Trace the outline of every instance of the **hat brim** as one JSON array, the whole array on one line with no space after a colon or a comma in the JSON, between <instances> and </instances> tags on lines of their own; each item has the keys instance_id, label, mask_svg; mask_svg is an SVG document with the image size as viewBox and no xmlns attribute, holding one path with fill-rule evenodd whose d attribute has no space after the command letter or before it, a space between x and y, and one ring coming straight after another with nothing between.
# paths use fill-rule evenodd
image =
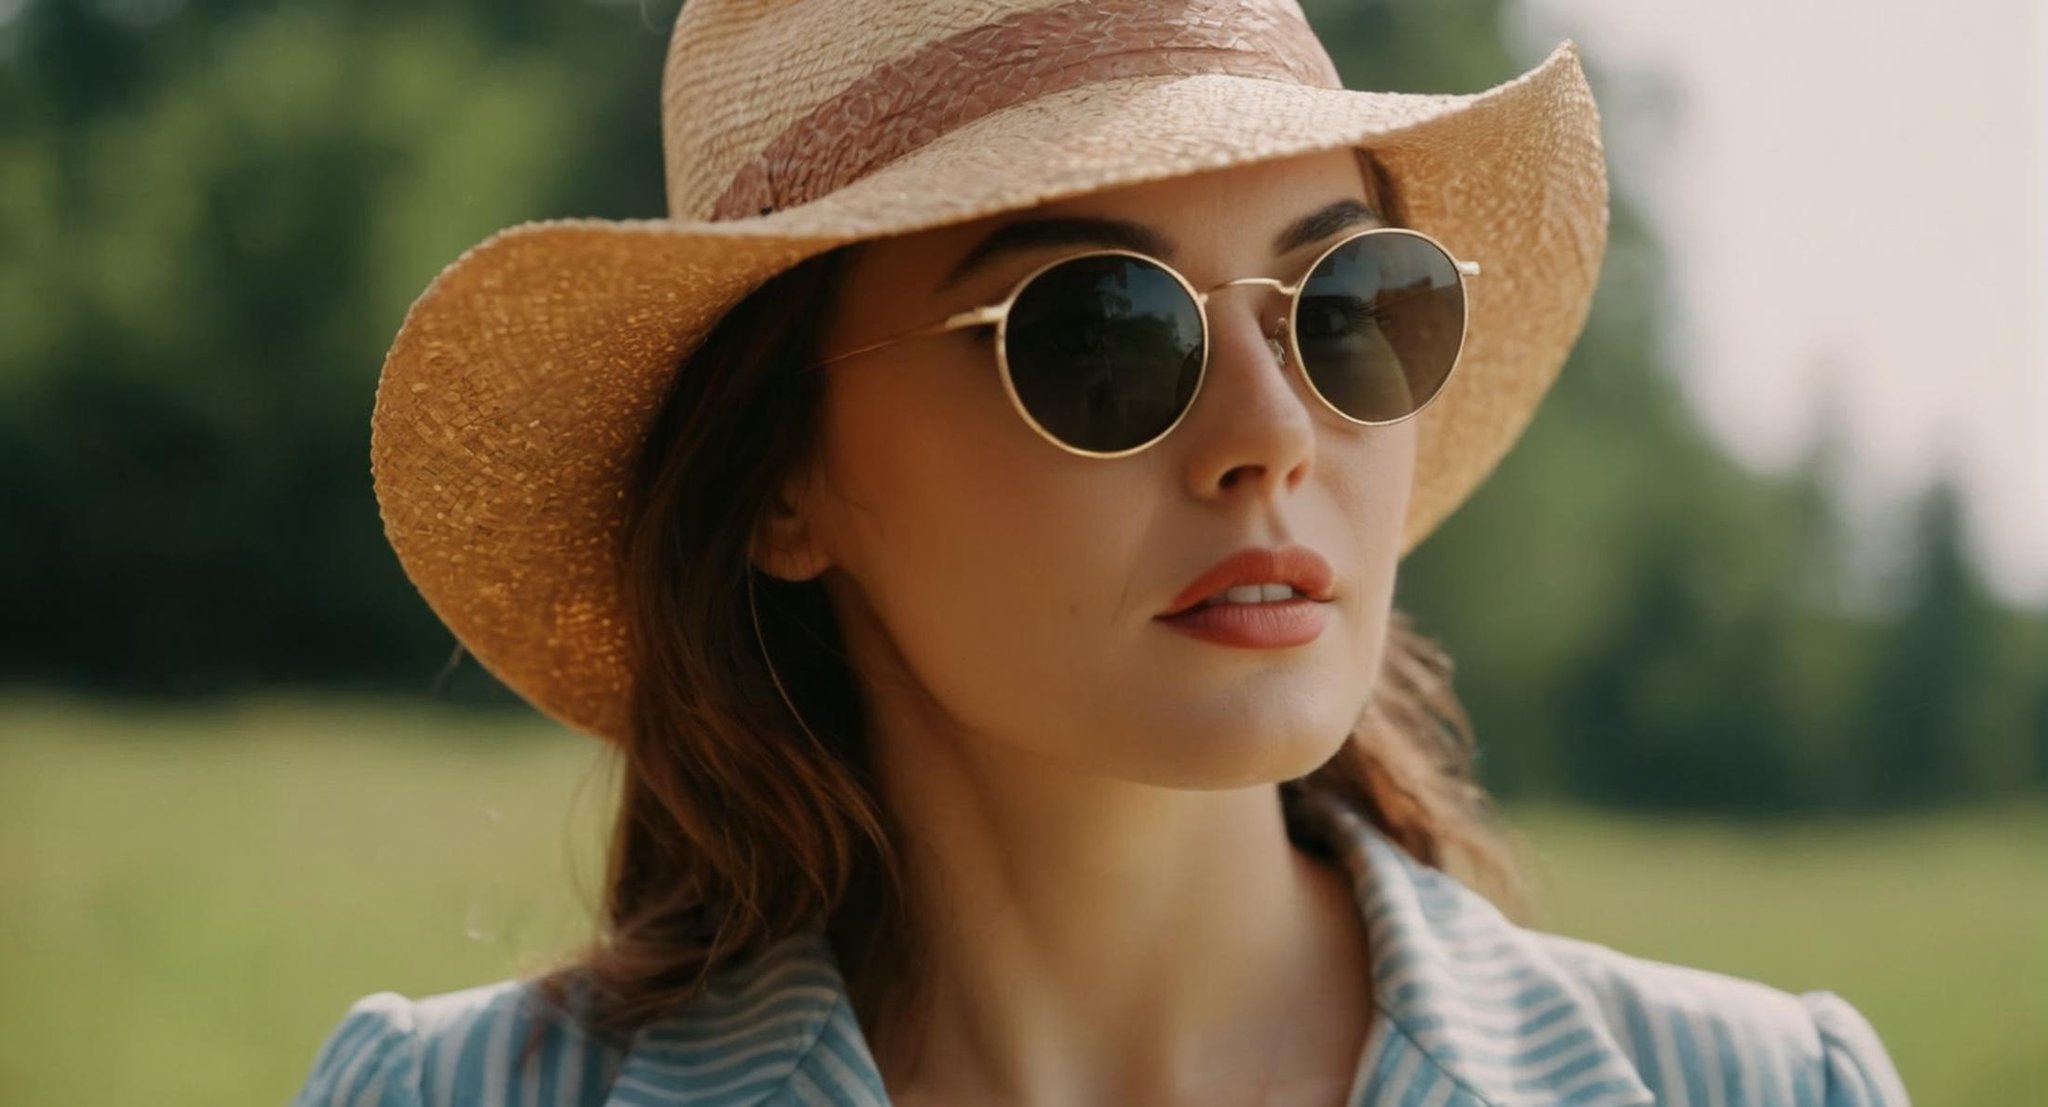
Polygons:
<instances>
[{"instance_id":1,"label":"hat brim","mask_svg":"<svg viewBox=\"0 0 2048 1107\"><path fill-rule=\"evenodd\" d=\"M981 118L816 201L760 217L725 221L532 221L494 233L446 267L410 307L384 363L372 416L371 470L387 538L425 601L485 668L548 715L596 736L617 739L628 729L627 629L613 553L632 465L678 364L723 313L770 276L843 243L966 221L1098 190L1332 148L1368 147L1396 184L1407 224L1483 267L1469 287L1467 347L1444 393L1418 417L1416 476L1400 549L1405 556L1486 478L1532 417L1583 327L1607 241L1608 194L1598 113L1570 39L1530 71L1479 94L1435 95L1319 88L1221 74L1102 82L1030 101Z\"/></svg>"}]
</instances>

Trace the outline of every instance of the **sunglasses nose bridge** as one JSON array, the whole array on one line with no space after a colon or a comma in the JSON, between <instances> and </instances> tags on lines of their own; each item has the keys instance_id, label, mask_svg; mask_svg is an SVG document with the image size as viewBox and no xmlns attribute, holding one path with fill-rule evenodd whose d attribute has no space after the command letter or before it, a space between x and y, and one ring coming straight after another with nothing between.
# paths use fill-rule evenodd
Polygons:
<instances>
[{"instance_id":1,"label":"sunglasses nose bridge","mask_svg":"<svg viewBox=\"0 0 2048 1107\"><path fill-rule=\"evenodd\" d=\"M1242 277L1220 283L1199 294L1198 299L1206 313L1209 298L1222 289L1244 285L1263 285L1280 293L1284 296L1290 296L1295 292L1295 287L1275 278L1267 277ZM1280 325L1284 327L1284 316Z\"/></svg>"},{"instance_id":2,"label":"sunglasses nose bridge","mask_svg":"<svg viewBox=\"0 0 2048 1107\"><path fill-rule=\"evenodd\" d=\"M1288 290L1288 286L1283 282L1275 278L1265 277L1244 277L1223 282L1208 290L1209 294L1227 287L1250 284L1262 284L1284 292Z\"/></svg>"}]
</instances>

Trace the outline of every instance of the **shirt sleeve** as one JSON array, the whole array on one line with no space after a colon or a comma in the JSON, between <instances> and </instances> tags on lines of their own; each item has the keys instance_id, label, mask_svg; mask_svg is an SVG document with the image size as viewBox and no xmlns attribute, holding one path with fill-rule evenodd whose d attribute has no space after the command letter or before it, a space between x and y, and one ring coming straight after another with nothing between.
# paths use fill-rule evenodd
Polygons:
<instances>
[{"instance_id":1,"label":"shirt sleeve","mask_svg":"<svg viewBox=\"0 0 2048 1107\"><path fill-rule=\"evenodd\" d=\"M1823 1052L1824 1107L1909 1107L1909 1097L1892 1059L1868 1019L1845 999L1830 990L1804 992L1798 996L1818 1030Z\"/></svg>"},{"instance_id":2,"label":"shirt sleeve","mask_svg":"<svg viewBox=\"0 0 2048 1107\"><path fill-rule=\"evenodd\" d=\"M410 1000L392 991L367 995L350 1006L341 1021L319 1048L306 1081L291 1102L290 1107L421 1107L419 1039Z\"/></svg>"}]
</instances>

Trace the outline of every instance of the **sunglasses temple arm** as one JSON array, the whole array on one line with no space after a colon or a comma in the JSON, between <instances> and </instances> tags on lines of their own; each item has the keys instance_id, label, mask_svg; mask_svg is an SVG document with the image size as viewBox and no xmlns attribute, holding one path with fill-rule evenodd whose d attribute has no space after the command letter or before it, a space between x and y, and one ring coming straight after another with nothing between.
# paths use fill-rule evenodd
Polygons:
<instances>
[{"instance_id":1,"label":"sunglasses temple arm","mask_svg":"<svg viewBox=\"0 0 2048 1107\"><path fill-rule=\"evenodd\" d=\"M838 353L813 363L812 369L851 357L887 347L913 338L944 333L968 327L993 324L1000 321L1007 311L1007 304L981 307L958 313L938 322L899 333L856 348Z\"/></svg>"},{"instance_id":2,"label":"sunglasses temple arm","mask_svg":"<svg viewBox=\"0 0 2048 1107\"><path fill-rule=\"evenodd\" d=\"M1474 277L1480 275L1481 269L1479 261L1459 261L1455 263L1459 272L1468 277Z\"/></svg>"}]
</instances>

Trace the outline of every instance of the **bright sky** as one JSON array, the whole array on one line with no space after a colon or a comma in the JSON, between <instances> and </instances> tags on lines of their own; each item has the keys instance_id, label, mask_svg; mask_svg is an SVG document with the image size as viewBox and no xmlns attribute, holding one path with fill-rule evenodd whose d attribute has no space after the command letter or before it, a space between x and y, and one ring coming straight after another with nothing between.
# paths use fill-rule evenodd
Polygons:
<instances>
[{"instance_id":1,"label":"bright sky","mask_svg":"<svg viewBox=\"0 0 2048 1107\"><path fill-rule=\"evenodd\" d=\"M1811 438L1824 403L1840 403L1851 453L1848 496L1870 570L1880 574L1899 549L1900 508L1939 465L1957 466L1968 495L1972 536L1993 586L2007 598L2048 608L2048 1L1783 0L1527 0L1514 32L1530 65L1566 36L1578 40L1601 99L1613 183L1646 209L1667 247L1678 303L1670 353L1706 421L1737 456L1762 469L1793 462Z\"/></svg>"}]
</instances>

